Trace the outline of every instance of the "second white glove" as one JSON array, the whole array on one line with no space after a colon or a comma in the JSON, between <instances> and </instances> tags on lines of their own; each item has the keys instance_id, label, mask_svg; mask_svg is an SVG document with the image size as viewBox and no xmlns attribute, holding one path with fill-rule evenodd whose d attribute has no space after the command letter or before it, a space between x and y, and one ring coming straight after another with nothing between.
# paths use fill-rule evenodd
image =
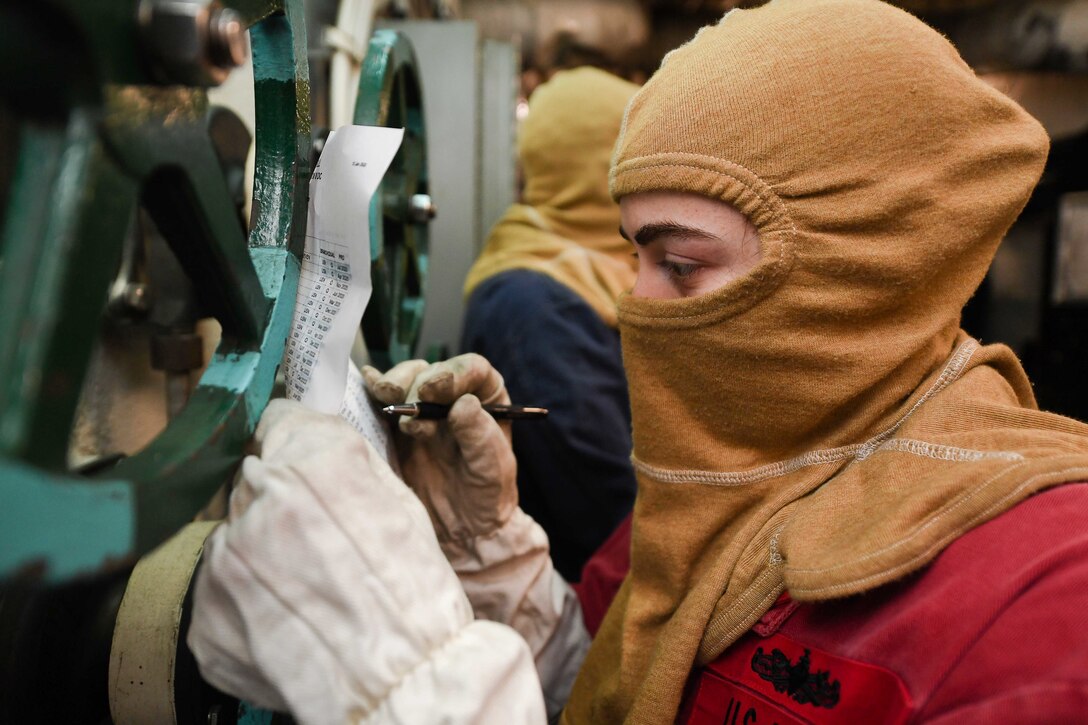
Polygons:
<instances>
[{"instance_id":1,"label":"second white glove","mask_svg":"<svg viewBox=\"0 0 1088 725\"><path fill-rule=\"evenodd\" d=\"M510 403L501 375L480 355L466 354L438 364L410 361L397 365L384 375L369 367L362 372L372 395L387 404L421 401L453 404L447 421L401 420L398 443L405 480L416 491L434 520L441 547L460 579L477 618L508 624L524 637L533 652L550 716L557 714L565 702L589 644L576 595L553 568L547 535L536 522L517 507L516 467L508 430L483 411L480 403Z\"/></svg>"},{"instance_id":2,"label":"second white glove","mask_svg":"<svg viewBox=\"0 0 1088 725\"><path fill-rule=\"evenodd\" d=\"M221 689L271 709L289 710L301 723L392 722L542 722L544 717L539 686L525 642L506 626L474 621L468 601L440 550L424 508L362 437L336 418L306 411L296 404L276 400L264 414L256 436L260 456L245 459L242 483L232 499L231 520L210 537L198 575L189 643L206 678Z\"/></svg>"}]
</instances>

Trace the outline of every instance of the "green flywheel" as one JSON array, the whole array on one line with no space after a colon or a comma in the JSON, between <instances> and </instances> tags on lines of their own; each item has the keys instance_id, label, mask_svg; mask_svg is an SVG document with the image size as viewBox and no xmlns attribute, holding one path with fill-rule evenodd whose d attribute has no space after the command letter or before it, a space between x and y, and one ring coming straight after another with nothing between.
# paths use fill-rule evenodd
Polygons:
<instances>
[{"instance_id":1,"label":"green flywheel","mask_svg":"<svg viewBox=\"0 0 1088 725\"><path fill-rule=\"evenodd\" d=\"M310 118L306 37L301 0L240 0L209 2L44 0L0 6L0 90L18 118L17 154L3 217L0 263L0 580L28 574L41 581L57 582L131 562L185 525L232 474L271 394L292 317L306 219ZM111 282L118 268L123 241L138 205L150 214L193 286L204 310L222 323L223 339L185 407L146 448L89 477L67 471L68 439ZM250 228L245 230L208 135L206 86L244 50L246 28L252 45L256 110L256 164Z\"/></svg>"},{"instance_id":2,"label":"green flywheel","mask_svg":"<svg viewBox=\"0 0 1088 725\"><path fill-rule=\"evenodd\" d=\"M428 193L427 154L422 93L415 55L406 36L393 30L376 30L371 39L363 64L354 116L356 124L405 128L404 140L371 203L370 229L373 293L362 322L363 334L372 362L383 369L414 356L422 325L428 260L428 224L436 211Z\"/></svg>"}]
</instances>

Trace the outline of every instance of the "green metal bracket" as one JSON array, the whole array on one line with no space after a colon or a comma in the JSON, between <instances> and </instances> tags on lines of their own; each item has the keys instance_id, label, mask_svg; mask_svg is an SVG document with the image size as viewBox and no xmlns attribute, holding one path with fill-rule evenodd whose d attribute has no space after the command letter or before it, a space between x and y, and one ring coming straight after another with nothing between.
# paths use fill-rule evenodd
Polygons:
<instances>
[{"instance_id":1,"label":"green metal bracket","mask_svg":"<svg viewBox=\"0 0 1088 725\"><path fill-rule=\"evenodd\" d=\"M34 108L21 121L18 156L0 240L0 518L0 580L22 572L36 572L50 583L99 571L144 554L190 520L234 470L271 392L292 316L306 217L310 125L306 37L301 0L237 0L225 2L249 29L254 63L256 110L256 171L251 228L245 235L206 131L207 97L203 88L157 84L142 55L134 1L55 0L0 7L0 48L23 48L17 61L0 49L0 89L15 108ZM222 323L224 337L188 405L148 447L101 474L101 480L76 477L65 470L68 436L110 282L118 266L123 238L138 204L147 208L195 287L205 309ZM52 60L61 41L72 67L51 85L36 88L23 77ZM80 520L78 546L59 529Z\"/></svg>"},{"instance_id":2,"label":"green metal bracket","mask_svg":"<svg viewBox=\"0 0 1088 725\"><path fill-rule=\"evenodd\" d=\"M405 128L404 141L371 204L370 223L373 293L362 322L364 338L373 363L383 369L414 356L422 324L428 260L428 221L433 212L428 195L427 152L421 87L415 56L407 36L391 30L378 30L372 36L363 65L354 116L356 124Z\"/></svg>"}]
</instances>

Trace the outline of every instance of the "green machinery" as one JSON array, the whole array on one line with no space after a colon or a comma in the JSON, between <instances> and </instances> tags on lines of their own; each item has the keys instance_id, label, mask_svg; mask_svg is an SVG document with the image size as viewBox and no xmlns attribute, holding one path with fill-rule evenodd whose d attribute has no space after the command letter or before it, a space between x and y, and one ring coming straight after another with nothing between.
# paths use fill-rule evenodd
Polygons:
<instances>
[{"instance_id":1,"label":"green machinery","mask_svg":"<svg viewBox=\"0 0 1088 725\"><path fill-rule=\"evenodd\" d=\"M0 721L79 721L103 710L110 630L133 563L186 525L231 478L274 386L293 312L306 219L308 182L313 150L305 23L302 0L53 0L0 6L0 87L4 135L0 257ZM168 248L202 314L219 320L223 337L187 401L146 447L71 471L67 453L81 391L104 314L118 295L132 303L146 292L138 283L117 289L118 271L131 266L133 219L149 218ZM426 223L434 213L427 191L422 99L411 48L396 32L378 31L369 44L356 109L356 122L406 127L405 142L371 207L374 298L361 325L372 359L382 367L412 356L422 317L427 254ZM252 51L255 107L255 162L250 223L245 223L228 172L230 149L224 149L206 90L247 59L247 31ZM193 709L178 721L227 711L190 692ZM177 688L200 689L195 671L183 676L180 663ZM177 337L190 345L162 354L193 358L191 336Z\"/></svg>"},{"instance_id":2,"label":"green machinery","mask_svg":"<svg viewBox=\"0 0 1088 725\"><path fill-rule=\"evenodd\" d=\"M379 30L374 33L363 67L354 116L354 123L406 128L402 147L384 178L381 193L372 198L370 214L374 293L363 320L363 333L369 352L379 368L412 358L422 325L427 259L426 225L436 212L427 191L426 150L422 95L411 46L405 38L394 31Z\"/></svg>"}]
</instances>

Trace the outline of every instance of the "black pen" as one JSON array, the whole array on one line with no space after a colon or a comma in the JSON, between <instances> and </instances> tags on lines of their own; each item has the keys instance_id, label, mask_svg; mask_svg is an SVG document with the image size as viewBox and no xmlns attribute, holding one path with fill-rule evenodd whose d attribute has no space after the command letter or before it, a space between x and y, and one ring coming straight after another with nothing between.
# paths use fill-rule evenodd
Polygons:
<instances>
[{"instance_id":1,"label":"black pen","mask_svg":"<svg viewBox=\"0 0 1088 725\"><path fill-rule=\"evenodd\" d=\"M391 416L402 415L427 420L438 420L447 418L451 406L443 404L424 402L410 404L390 405L382 408L382 412ZM548 409L540 407L534 407L519 405L483 405L483 409L496 419L538 419L548 416Z\"/></svg>"}]
</instances>

